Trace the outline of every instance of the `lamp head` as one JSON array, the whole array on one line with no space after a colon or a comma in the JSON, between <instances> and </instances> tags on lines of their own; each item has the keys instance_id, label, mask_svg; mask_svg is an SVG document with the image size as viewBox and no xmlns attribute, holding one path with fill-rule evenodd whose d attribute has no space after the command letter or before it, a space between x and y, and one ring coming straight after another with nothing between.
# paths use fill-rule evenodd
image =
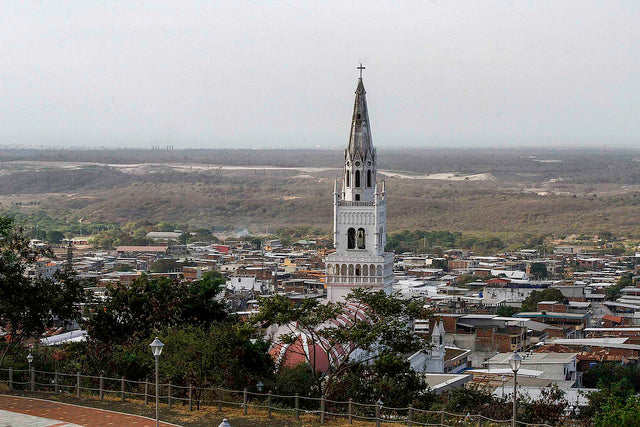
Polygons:
<instances>
[{"instance_id":1,"label":"lamp head","mask_svg":"<svg viewBox=\"0 0 640 427\"><path fill-rule=\"evenodd\" d=\"M523 359L515 350L513 353L508 359L510 366L513 372L517 372L520 368Z\"/></svg>"},{"instance_id":2,"label":"lamp head","mask_svg":"<svg viewBox=\"0 0 640 427\"><path fill-rule=\"evenodd\" d=\"M32 362L34 358L30 351L29 354L27 356L27 360L29 364L32 363Z\"/></svg>"},{"instance_id":3,"label":"lamp head","mask_svg":"<svg viewBox=\"0 0 640 427\"><path fill-rule=\"evenodd\" d=\"M154 357L158 357L161 355L164 344L160 341L158 337L156 337L152 343L150 345Z\"/></svg>"}]
</instances>

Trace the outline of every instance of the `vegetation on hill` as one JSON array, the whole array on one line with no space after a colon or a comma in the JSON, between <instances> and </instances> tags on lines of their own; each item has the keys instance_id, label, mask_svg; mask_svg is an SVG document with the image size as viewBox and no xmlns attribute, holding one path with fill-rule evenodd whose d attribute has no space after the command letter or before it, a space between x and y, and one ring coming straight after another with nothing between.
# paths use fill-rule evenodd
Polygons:
<instances>
[{"instance_id":1,"label":"vegetation on hill","mask_svg":"<svg viewBox=\"0 0 640 427\"><path fill-rule=\"evenodd\" d=\"M0 154L0 195L0 211L16 216L26 215L55 218L45 229L77 234L111 230L114 223L122 227L129 221L177 222L205 229L244 227L255 230L282 227L310 226L329 232L332 219L331 198L332 180L340 175L342 150L195 150L173 151L126 150L2 150ZM640 163L636 161L637 153L626 151L598 152L582 150L395 150L379 151L380 169L404 171L405 178L378 176L387 180L389 231L412 230L444 230L474 233L480 238L479 247L500 247L495 238L508 245L525 236L581 234L592 235L601 232L640 238L640 220L635 213L640 202ZM457 174L459 181L410 179L423 174L445 172ZM266 166L252 170L218 169L220 164ZM325 167L329 170L268 169L267 166L290 167ZM467 174L487 174L484 181L463 180ZM418 239L401 243L409 248L422 246ZM66 163L42 163L46 160Z\"/></svg>"}]
</instances>

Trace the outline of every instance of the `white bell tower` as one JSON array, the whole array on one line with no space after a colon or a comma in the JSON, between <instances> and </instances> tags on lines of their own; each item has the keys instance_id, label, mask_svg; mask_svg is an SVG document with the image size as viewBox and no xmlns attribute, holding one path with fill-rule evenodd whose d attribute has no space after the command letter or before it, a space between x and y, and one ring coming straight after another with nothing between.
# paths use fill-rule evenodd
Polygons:
<instances>
[{"instance_id":1,"label":"white bell tower","mask_svg":"<svg viewBox=\"0 0 640 427\"><path fill-rule=\"evenodd\" d=\"M370 288L374 290L384 289L390 295L393 278L393 254L384 252L386 241L386 194L384 180L378 187L377 178L377 156L372 141L365 91L362 78L362 71L366 68L359 64L360 77L357 86L348 147L345 151L342 184L341 189L337 179L334 186L334 226L333 231L335 252L325 259L327 296L329 301L340 301L352 288Z\"/></svg>"}]
</instances>

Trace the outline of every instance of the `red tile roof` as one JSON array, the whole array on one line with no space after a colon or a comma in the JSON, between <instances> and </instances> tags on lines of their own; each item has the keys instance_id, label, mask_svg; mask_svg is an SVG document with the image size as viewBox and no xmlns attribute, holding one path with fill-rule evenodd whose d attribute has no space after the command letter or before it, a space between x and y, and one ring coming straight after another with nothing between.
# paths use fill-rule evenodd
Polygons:
<instances>
[{"instance_id":1,"label":"red tile roof","mask_svg":"<svg viewBox=\"0 0 640 427\"><path fill-rule=\"evenodd\" d=\"M604 320L609 320L609 321L622 324L624 321L623 317L606 314L601 318Z\"/></svg>"}]
</instances>

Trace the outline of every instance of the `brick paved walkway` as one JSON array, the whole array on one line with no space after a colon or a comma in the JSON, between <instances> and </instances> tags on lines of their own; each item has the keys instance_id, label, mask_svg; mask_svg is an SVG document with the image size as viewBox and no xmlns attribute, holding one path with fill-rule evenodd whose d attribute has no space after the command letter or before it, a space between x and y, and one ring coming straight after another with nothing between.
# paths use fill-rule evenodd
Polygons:
<instances>
[{"instance_id":1,"label":"brick paved walkway","mask_svg":"<svg viewBox=\"0 0 640 427\"><path fill-rule=\"evenodd\" d=\"M38 399L27 398L5 395L0 395L0 410L9 411L14 413L23 414L44 418L43 422L51 421L51 423L37 424L45 426L69 426L69 423L85 426L123 426L150 427L155 426L155 421L144 417L114 412L100 409L85 407ZM16 416L16 424L10 424L0 421L0 426L18 426L20 417ZM164 427L169 427L173 424L159 423ZM25 426L34 424L21 424Z\"/></svg>"}]
</instances>

